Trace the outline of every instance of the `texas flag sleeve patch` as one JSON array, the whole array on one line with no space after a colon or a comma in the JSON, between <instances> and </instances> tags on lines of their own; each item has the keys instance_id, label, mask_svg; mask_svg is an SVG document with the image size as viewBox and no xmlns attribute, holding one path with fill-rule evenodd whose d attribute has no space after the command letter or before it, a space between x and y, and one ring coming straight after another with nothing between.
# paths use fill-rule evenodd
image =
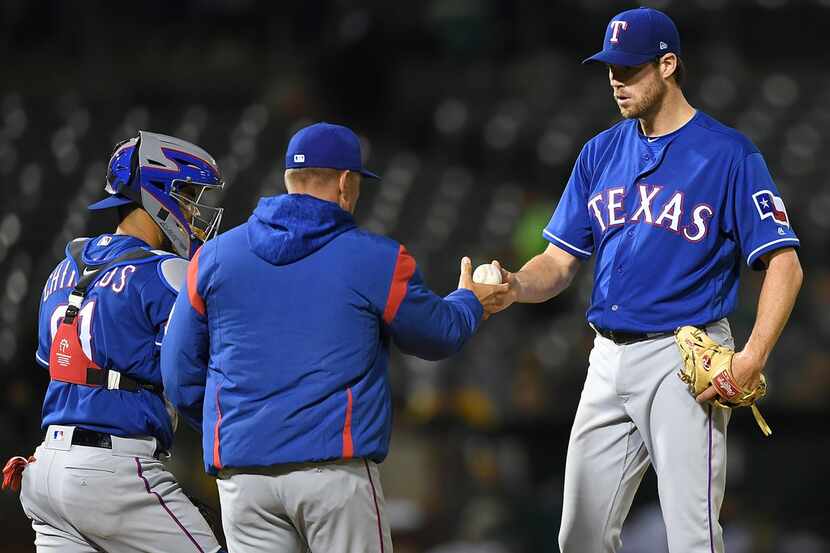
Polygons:
<instances>
[{"instance_id":1,"label":"texas flag sleeve patch","mask_svg":"<svg viewBox=\"0 0 830 553\"><path fill-rule=\"evenodd\" d=\"M785 206L783 201L780 197L776 196L769 190L762 190L753 194L753 199L761 219L771 218L777 223L789 227L790 225Z\"/></svg>"}]
</instances>

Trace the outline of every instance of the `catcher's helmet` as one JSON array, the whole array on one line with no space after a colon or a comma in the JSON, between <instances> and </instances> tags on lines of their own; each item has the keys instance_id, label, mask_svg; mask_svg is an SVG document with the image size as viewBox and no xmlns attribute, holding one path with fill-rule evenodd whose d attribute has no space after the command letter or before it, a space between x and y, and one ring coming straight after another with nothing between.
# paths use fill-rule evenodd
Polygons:
<instances>
[{"instance_id":1,"label":"catcher's helmet","mask_svg":"<svg viewBox=\"0 0 830 553\"><path fill-rule=\"evenodd\" d=\"M143 208L159 226L170 241L176 253L189 259L200 245L216 233L220 223L223 209L202 203L205 190L222 190L224 183L221 173L213 157L200 147L178 138L140 130L139 136L120 143L116 146L108 165L106 190L111 196L89 206L92 211L134 203Z\"/></svg>"}]
</instances>

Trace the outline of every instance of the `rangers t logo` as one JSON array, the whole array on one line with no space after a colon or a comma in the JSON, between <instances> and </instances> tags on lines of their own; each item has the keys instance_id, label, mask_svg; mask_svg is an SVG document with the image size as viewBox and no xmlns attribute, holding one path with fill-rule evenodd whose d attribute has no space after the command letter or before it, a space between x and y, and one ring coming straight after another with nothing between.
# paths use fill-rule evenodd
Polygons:
<instances>
[{"instance_id":1,"label":"rangers t logo","mask_svg":"<svg viewBox=\"0 0 830 553\"><path fill-rule=\"evenodd\" d=\"M610 42L615 44L619 42L619 33L620 29L625 30L627 29L627 22L622 20L616 20L611 22L612 31L612 35L610 39Z\"/></svg>"},{"instance_id":2,"label":"rangers t logo","mask_svg":"<svg viewBox=\"0 0 830 553\"><path fill-rule=\"evenodd\" d=\"M761 219L772 218L778 224L789 227L790 226L786 210L783 201L780 197L776 196L769 190L761 190L752 196Z\"/></svg>"}]
</instances>

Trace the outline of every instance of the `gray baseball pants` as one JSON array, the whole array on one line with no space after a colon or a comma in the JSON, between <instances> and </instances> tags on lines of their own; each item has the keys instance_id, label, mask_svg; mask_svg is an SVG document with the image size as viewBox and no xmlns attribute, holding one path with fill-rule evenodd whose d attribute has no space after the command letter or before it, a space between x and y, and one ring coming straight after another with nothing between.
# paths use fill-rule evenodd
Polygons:
<instances>
[{"instance_id":1,"label":"gray baseball pants","mask_svg":"<svg viewBox=\"0 0 830 553\"><path fill-rule=\"evenodd\" d=\"M384 515L384 501L377 464L364 458L324 463L295 464L253 469L226 469L221 471L217 482L222 509L223 527L231 553L279 552L284 553L392 553L391 535L388 521Z\"/></svg>"},{"instance_id":2,"label":"gray baseball pants","mask_svg":"<svg viewBox=\"0 0 830 553\"><path fill-rule=\"evenodd\" d=\"M104 551L114 553L215 553L220 547L208 525L195 506L188 500L172 474L153 455L157 445L154 438L120 438L112 435L112 449L71 445L74 427L53 425L48 428L46 440L36 450L34 463L29 464L23 472L20 499L25 513L31 520L36 535L35 544L38 553L91 553Z\"/></svg>"},{"instance_id":3,"label":"gray baseball pants","mask_svg":"<svg viewBox=\"0 0 830 553\"><path fill-rule=\"evenodd\" d=\"M615 553L621 545L621 529L646 470L653 464L658 480L658 491L671 553L723 553L722 531L718 519L725 488L726 468L726 436L730 410L697 403L677 374L681 368L681 357L672 335L621 346L597 334L590 356L588 372L572 429L566 461L563 510L559 541L562 553ZM723 319L708 326L707 331L715 342L734 346L728 322Z\"/></svg>"}]
</instances>

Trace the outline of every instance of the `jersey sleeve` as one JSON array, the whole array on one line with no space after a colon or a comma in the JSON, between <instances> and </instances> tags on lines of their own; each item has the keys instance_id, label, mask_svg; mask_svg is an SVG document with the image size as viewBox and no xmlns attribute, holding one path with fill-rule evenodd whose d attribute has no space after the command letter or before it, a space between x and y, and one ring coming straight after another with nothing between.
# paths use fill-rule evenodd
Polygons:
<instances>
[{"instance_id":1,"label":"jersey sleeve","mask_svg":"<svg viewBox=\"0 0 830 553\"><path fill-rule=\"evenodd\" d=\"M761 154L756 151L746 156L736 168L724 218L725 231L736 239L743 259L753 269L760 270L765 268L761 256L777 249L799 246L799 241L792 227L784 203Z\"/></svg>"},{"instance_id":2,"label":"jersey sleeve","mask_svg":"<svg viewBox=\"0 0 830 553\"><path fill-rule=\"evenodd\" d=\"M62 270L70 263L69 260L64 260L54 269L47 279L39 301L38 318L38 344L35 353L35 358L39 365L48 369L51 343L51 323L52 313L48 311L55 308L47 300L51 286L59 279Z\"/></svg>"},{"instance_id":3,"label":"jersey sleeve","mask_svg":"<svg viewBox=\"0 0 830 553\"><path fill-rule=\"evenodd\" d=\"M209 336L204 296L206 279L203 265L200 261L202 248L194 256L187 270L187 274L167 323L161 350L161 372L166 397L192 427L201 433L202 413L209 357Z\"/></svg>"},{"instance_id":4,"label":"jersey sleeve","mask_svg":"<svg viewBox=\"0 0 830 553\"><path fill-rule=\"evenodd\" d=\"M182 284L187 266L187 261L180 258L168 258L156 263L156 270L159 278L148 278L141 291L141 299L144 311L150 324L157 332L162 330L168 319L179 289Z\"/></svg>"},{"instance_id":5,"label":"jersey sleeve","mask_svg":"<svg viewBox=\"0 0 830 553\"><path fill-rule=\"evenodd\" d=\"M426 286L413 258L404 246L400 246L386 303L383 309L383 319L396 345L405 353L431 360L443 359L459 351L477 329L483 315L483 307L474 294L468 290L457 290L443 298L437 295Z\"/></svg>"},{"instance_id":6,"label":"jersey sleeve","mask_svg":"<svg viewBox=\"0 0 830 553\"><path fill-rule=\"evenodd\" d=\"M38 345L35 354L36 361L43 367L48 369L49 365L50 350L51 344L51 313L47 313L48 304L44 297L42 297L39 303L38 320ZM47 281L46 288L48 288L51 276ZM46 294L44 290L43 296Z\"/></svg>"},{"instance_id":7,"label":"jersey sleeve","mask_svg":"<svg viewBox=\"0 0 830 553\"><path fill-rule=\"evenodd\" d=\"M594 248L592 227L588 210L588 192L590 185L589 145L586 145L579 154L562 196L547 226L543 231L544 238L561 249L580 259L587 259L592 255Z\"/></svg>"},{"instance_id":8,"label":"jersey sleeve","mask_svg":"<svg viewBox=\"0 0 830 553\"><path fill-rule=\"evenodd\" d=\"M155 347L160 348L163 341L176 298L185 281L189 261L178 257L169 257L157 264L157 273L164 290L158 292L161 299L153 304L149 312L156 332Z\"/></svg>"}]
</instances>

